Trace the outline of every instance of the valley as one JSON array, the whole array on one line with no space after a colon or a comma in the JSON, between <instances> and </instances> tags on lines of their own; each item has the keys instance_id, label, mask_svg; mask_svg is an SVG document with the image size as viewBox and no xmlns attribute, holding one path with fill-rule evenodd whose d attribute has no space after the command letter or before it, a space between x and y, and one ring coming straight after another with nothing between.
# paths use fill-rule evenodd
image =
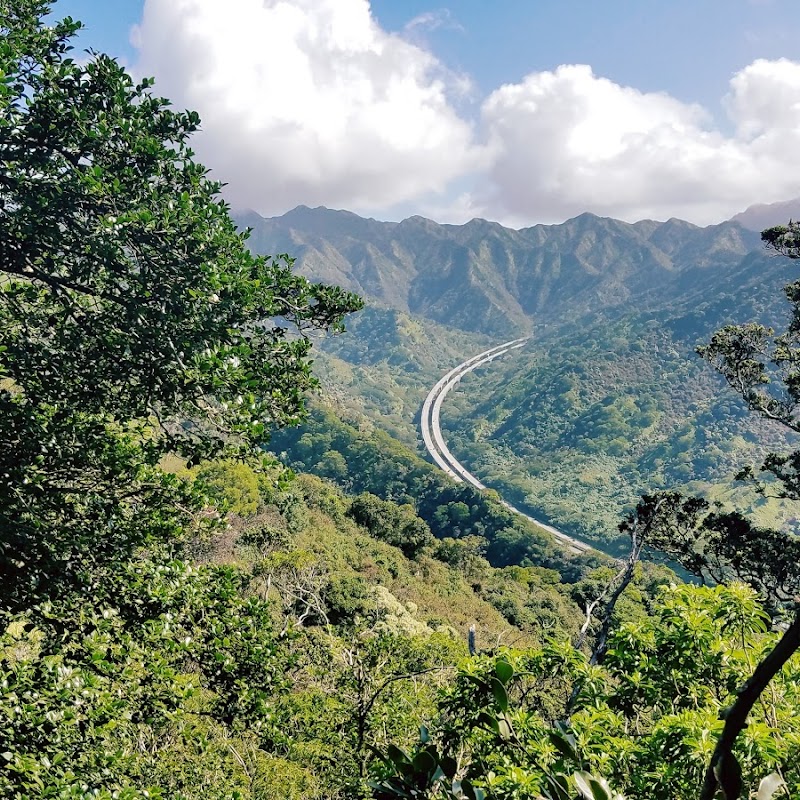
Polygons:
<instances>
[{"instance_id":1,"label":"valley","mask_svg":"<svg viewBox=\"0 0 800 800\"><path fill-rule=\"evenodd\" d=\"M421 418L421 433L427 451L440 468L456 482L466 481L479 490L488 489L454 457L445 443L441 434L440 417L442 402L452 388L466 375L485 364L490 363L511 351L523 347L528 339L510 341L472 357L456 367L441 378L428 394L423 404ZM526 515L505 500L501 500L503 506L516 513L524 516L539 527L551 533L559 543L564 545L569 552L576 554L586 553L591 550L592 546L571 537L556 528Z\"/></svg>"},{"instance_id":2,"label":"valley","mask_svg":"<svg viewBox=\"0 0 800 800\"><path fill-rule=\"evenodd\" d=\"M463 226L440 225L417 217L402 223L382 223L345 212L301 208L275 219L242 218L253 227L254 248L292 248L297 255L297 270L314 278L335 280L370 297L367 308L349 322L348 335L321 342L317 362L326 396L420 452L427 450L416 424L426 412L426 393L456 364L515 336L528 339L526 346L461 377L440 409L440 423L451 454L481 483L492 486L529 516L618 554L626 547L616 528L641 493L671 487L745 508L764 524L793 525L793 512L778 501L766 500L732 478L744 463L757 464L768 449L782 449L788 441L781 427L753 418L693 352L714 330L742 317L779 325L784 311L774 301L788 275L786 264L765 254L756 235L735 222L702 228L678 221L626 223L585 215L560 225L513 231L477 219Z\"/></svg>"}]
</instances>

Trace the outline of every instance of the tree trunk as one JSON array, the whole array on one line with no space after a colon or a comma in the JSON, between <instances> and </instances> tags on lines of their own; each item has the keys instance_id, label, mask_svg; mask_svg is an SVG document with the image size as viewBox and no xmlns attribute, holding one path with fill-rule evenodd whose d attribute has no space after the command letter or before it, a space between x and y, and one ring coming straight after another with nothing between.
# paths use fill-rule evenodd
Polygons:
<instances>
[{"instance_id":1,"label":"tree trunk","mask_svg":"<svg viewBox=\"0 0 800 800\"><path fill-rule=\"evenodd\" d=\"M750 678L739 691L735 701L724 713L725 725L706 772L699 800L714 800L718 787L722 789L725 800L738 800L741 793L741 777L739 768L732 750L735 741L739 734L746 726L748 716L753 706L773 678L779 673L783 666L800 647L800 607L797 607L794 620L776 645L758 665Z\"/></svg>"}]
</instances>

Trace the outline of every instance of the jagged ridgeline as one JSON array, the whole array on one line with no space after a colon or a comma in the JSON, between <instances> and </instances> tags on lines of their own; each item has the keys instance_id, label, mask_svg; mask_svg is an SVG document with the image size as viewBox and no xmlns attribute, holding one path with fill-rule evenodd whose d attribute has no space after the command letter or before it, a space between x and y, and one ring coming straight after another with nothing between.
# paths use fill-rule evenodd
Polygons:
<instances>
[{"instance_id":1,"label":"jagged ridgeline","mask_svg":"<svg viewBox=\"0 0 800 800\"><path fill-rule=\"evenodd\" d=\"M785 522L785 512L732 481L741 464L757 462L766 449L783 449L784 432L747 414L743 405L694 354L694 347L722 325L749 318L772 324L781 320L780 287L791 277L786 261L767 256L756 233L733 221L703 228L681 221L627 223L586 214L559 225L513 230L479 219L462 226L440 225L416 216L399 223L383 223L346 212L301 207L279 218L264 219L248 212L238 221L253 228L251 246L261 252L291 251L302 274L355 289L368 299L368 308L350 322L348 334L323 344L318 366L326 390L338 403L366 416L406 444L415 444L418 410L428 389L446 370L489 345L521 334L532 336L526 347L467 376L444 405L442 425L453 450L471 471L518 503L572 532L601 541L613 539L623 510L642 492L661 486L684 488L724 501L736 492L738 502L765 522Z\"/></svg>"}]
</instances>

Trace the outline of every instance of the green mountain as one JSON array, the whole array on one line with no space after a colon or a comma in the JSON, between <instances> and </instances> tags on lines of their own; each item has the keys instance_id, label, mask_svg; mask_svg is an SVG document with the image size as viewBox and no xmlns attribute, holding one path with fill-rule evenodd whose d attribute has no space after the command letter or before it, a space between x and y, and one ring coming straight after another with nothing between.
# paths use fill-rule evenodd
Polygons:
<instances>
[{"instance_id":1,"label":"green mountain","mask_svg":"<svg viewBox=\"0 0 800 800\"><path fill-rule=\"evenodd\" d=\"M448 397L441 422L451 450L478 477L518 505L575 534L600 541L614 540L621 517L639 495L658 489L679 489L724 501L736 499L736 505L764 523L783 525L789 515L778 503L765 500L732 479L745 464L760 463L766 449L784 450L788 441L780 426L756 419L692 351L693 337L682 332L691 326L693 333L703 320L683 317L661 323L638 313L613 319L585 319L583 326L549 332L488 369L470 374Z\"/></svg>"},{"instance_id":2,"label":"green mountain","mask_svg":"<svg viewBox=\"0 0 800 800\"><path fill-rule=\"evenodd\" d=\"M281 217L264 219L251 212L239 216L239 224L252 227L251 248L264 253L288 252L296 256L298 271L315 279L342 285L387 306L457 328L499 337L530 329L533 320L572 319L595 309L658 308L691 292L694 283L711 275L720 281L758 247L758 236L733 222L702 228L680 221L627 223L586 213L560 225L539 225L517 231L478 218L464 225L441 225L416 216L397 223L364 219L350 212L299 207Z\"/></svg>"},{"instance_id":3,"label":"green mountain","mask_svg":"<svg viewBox=\"0 0 800 800\"><path fill-rule=\"evenodd\" d=\"M755 318L771 325L781 320L780 288L788 278L787 261L766 256L757 235L733 221L703 228L678 220L630 224L585 214L561 224L514 231L479 219L462 226L440 225L417 217L396 224L366 220L348 212L301 208L268 221L251 214L240 220L254 228L250 246L265 253L287 250L297 255L297 268L312 278L335 281L366 295L369 307L350 322L348 334L322 344L317 366L326 390L339 407L364 416L402 442L422 450L416 431L419 409L428 390L446 370L485 348L522 332L532 335L526 347L468 375L450 395L442 411L442 427L452 450L473 473L517 504L575 534L603 543L617 538L616 523L640 494L658 487L678 488L726 501L732 498L764 522L786 524L789 513L735 484L732 476L745 464L759 462L767 449L781 449L788 443L782 430L755 420L693 351L695 346L724 324Z\"/></svg>"}]
</instances>

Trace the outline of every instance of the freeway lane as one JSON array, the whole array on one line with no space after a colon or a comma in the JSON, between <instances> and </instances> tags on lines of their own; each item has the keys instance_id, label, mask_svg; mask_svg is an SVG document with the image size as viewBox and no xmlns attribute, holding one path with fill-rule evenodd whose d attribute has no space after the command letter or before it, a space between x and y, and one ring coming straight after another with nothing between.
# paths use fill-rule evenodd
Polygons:
<instances>
[{"instance_id":1,"label":"freeway lane","mask_svg":"<svg viewBox=\"0 0 800 800\"><path fill-rule=\"evenodd\" d=\"M435 385L428 394L423 404L421 416L421 431L424 444L436 464L455 481L469 483L481 491L487 488L452 455L443 439L440 426L440 413L442 404L449 391L467 374L478 367L488 363L510 351L524 346L529 341L527 337L509 341L489 349L463 362L445 374ZM524 513L505 500L501 500L504 506L513 512L522 515L550 533L573 553L583 554L596 548Z\"/></svg>"},{"instance_id":2,"label":"freeway lane","mask_svg":"<svg viewBox=\"0 0 800 800\"><path fill-rule=\"evenodd\" d=\"M440 379L430 392L423 403L421 425L422 435L426 448L438 466L457 482L461 482L465 479L478 488L486 488L464 469L447 448L442 437L439 422L439 414L442 401L451 388L468 372L511 348L522 346L528 339L518 339L492 348L471 358L460 364Z\"/></svg>"}]
</instances>

